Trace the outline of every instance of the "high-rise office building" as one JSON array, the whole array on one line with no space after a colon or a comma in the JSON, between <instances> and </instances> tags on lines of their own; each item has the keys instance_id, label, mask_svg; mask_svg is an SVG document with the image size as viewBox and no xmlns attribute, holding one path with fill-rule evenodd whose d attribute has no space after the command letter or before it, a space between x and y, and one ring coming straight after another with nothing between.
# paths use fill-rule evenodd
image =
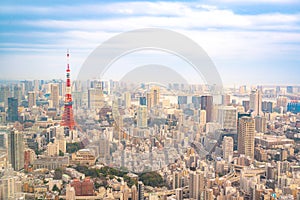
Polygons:
<instances>
[{"instance_id":1,"label":"high-rise office building","mask_svg":"<svg viewBox=\"0 0 300 200\"><path fill-rule=\"evenodd\" d=\"M139 105L146 106L147 105L147 101L146 97L140 97L139 100Z\"/></svg>"},{"instance_id":2,"label":"high-rise office building","mask_svg":"<svg viewBox=\"0 0 300 200\"><path fill-rule=\"evenodd\" d=\"M88 91L88 108L91 109L97 109L102 107L103 105L103 97L102 99L103 95L101 89L95 88L90 88Z\"/></svg>"},{"instance_id":3,"label":"high-rise office building","mask_svg":"<svg viewBox=\"0 0 300 200\"><path fill-rule=\"evenodd\" d=\"M241 156L241 154L247 156L248 156L253 159L254 157L254 147L255 127L255 123L253 118L244 116L244 117L239 118L238 123L238 151Z\"/></svg>"},{"instance_id":4,"label":"high-rise office building","mask_svg":"<svg viewBox=\"0 0 300 200\"><path fill-rule=\"evenodd\" d=\"M137 116L137 127L142 128L147 128L147 106L143 105L140 105L138 109Z\"/></svg>"},{"instance_id":5,"label":"high-rise office building","mask_svg":"<svg viewBox=\"0 0 300 200\"><path fill-rule=\"evenodd\" d=\"M22 88L20 86L16 85L14 86L13 97L17 99L18 99L18 105L21 105L22 99Z\"/></svg>"},{"instance_id":6,"label":"high-rise office building","mask_svg":"<svg viewBox=\"0 0 300 200\"><path fill-rule=\"evenodd\" d=\"M181 188L183 184L182 183L182 173L177 171L176 170L173 174L173 189Z\"/></svg>"},{"instance_id":7,"label":"high-rise office building","mask_svg":"<svg viewBox=\"0 0 300 200\"><path fill-rule=\"evenodd\" d=\"M4 107L6 108L8 105L8 99L10 95L9 87L7 86L1 86L0 89L0 102L4 102Z\"/></svg>"},{"instance_id":8,"label":"high-rise office building","mask_svg":"<svg viewBox=\"0 0 300 200\"><path fill-rule=\"evenodd\" d=\"M7 147L6 143L7 139L7 132L5 131L0 131L0 149L6 149Z\"/></svg>"},{"instance_id":9,"label":"high-rise office building","mask_svg":"<svg viewBox=\"0 0 300 200\"><path fill-rule=\"evenodd\" d=\"M178 188L175 190L176 200L183 200L183 189L182 188Z\"/></svg>"},{"instance_id":10,"label":"high-rise office building","mask_svg":"<svg viewBox=\"0 0 300 200\"><path fill-rule=\"evenodd\" d=\"M39 80L34 80L33 83L33 87L34 91L38 93L40 89L40 85Z\"/></svg>"},{"instance_id":11,"label":"high-rise office building","mask_svg":"<svg viewBox=\"0 0 300 200\"><path fill-rule=\"evenodd\" d=\"M244 107L244 111L247 112L250 110L250 101L248 101L244 100L243 102L242 100L242 106Z\"/></svg>"},{"instance_id":12,"label":"high-rise office building","mask_svg":"<svg viewBox=\"0 0 300 200\"><path fill-rule=\"evenodd\" d=\"M151 96L151 107L153 106L157 106L159 104L160 98L160 88L156 86L155 86L151 88L151 94L150 92Z\"/></svg>"},{"instance_id":13,"label":"high-rise office building","mask_svg":"<svg viewBox=\"0 0 300 200\"><path fill-rule=\"evenodd\" d=\"M225 94L223 95L222 96L222 103L224 106L228 106L231 102L230 100L231 98L229 94Z\"/></svg>"},{"instance_id":14,"label":"high-rise office building","mask_svg":"<svg viewBox=\"0 0 300 200\"><path fill-rule=\"evenodd\" d=\"M204 110L199 110L199 124L203 126L206 124L206 111Z\"/></svg>"},{"instance_id":15,"label":"high-rise office building","mask_svg":"<svg viewBox=\"0 0 300 200\"><path fill-rule=\"evenodd\" d=\"M144 186L143 182L139 181L138 184L138 200L144 200Z\"/></svg>"},{"instance_id":16,"label":"high-rise office building","mask_svg":"<svg viewBox=\"0 0 300 200\"><path fill-rule=\"evenodd\" d=\"M7 117L7 121L12 122L18 121L18 100L15 98L11 97L9 98L8 99L8 104Z\"/></svg>"},{"instance_id":17,"label":"high-rise office building","mask_svg":"<svg viewBox=\"0 0 300 200\"><path fill-rule=\"evenodd\" d=\"M188 97L186 96L178 96L178 104L181 105L187 104L188 100Z\"/></svg>"},{"instance_id":18,"label":"high-rise office building","mask_svg":"<svg viewBox=\"0 0 300 200\"><path fill-rule=\"evenodd\" d=\"M287 86L286 91L288 92L286 93L292 94L293 92L293 86Z\"/></svg>"},{"instance_id":19,"label":"high-rise office building","mask_svg":"<svg viewBox=\"0 0 300 200\"><path fill-rule=\"evenodd\" d=\"M213 193L213 189L206 189L205 192L204 199L207 200L214 200L215 199Z\"/></svg>"},{"instance_id":20,"label":"high-rise office building","mask_svg":"<svg viewBox=\"0 0 300 200\"><path fill-rule=\"evenodd\" d=\"M192 96L192 103L194 104L194 108L197 109L199 109L201 105L201 96Z\"/></svg>"},{"instance_id":21,"label":"high-rise office building","mask_svg":"<svg viewBox=\"0 0 300 200\"><path fill-rule=\"evenodd\" d=\"M222 129L231 130L232 130L236 129L237 117L237 109L232 106L223 106L218 109L218 122L221 126Z\"/></svg>"},{"instance_id":22,"label":"high-rise office building","mask_svg":"<svg viewBox=\"0 0 300 200\"><path fill-rule=\"evenodd\" d=\"M272 113L273 111L273 102L271 102L263 101L262 104L262 110L263 112Z\"/></svg>"},{"instance_id":23,"label":"high-rise office building","mask_svg":"<svg viewBox=\"0 0 300 200\"><path fill-rule=\"evenodd\" d=\"M12 165L13 169L17 171L21 170L24 166L24 138L23 133L16 130L11 130L8 135L8 159L9 161Z\"/></svg>"},{"instance_id":24,"label":"high-rise office building","mask_svg":"<svg viewBox=\"0 0 300 200\"><path fill-rule=\"evenodd\" d=\"M262 116L263 115L262 110L262 98L261 91L259 90L252 90L250 94L250 101L249 105L250 109L253 113L254 116L258 115Z\"/></svg>"},{"instance_id":25,"label":"high-rise office building","mask_svg":"<svg viewBox=\"0 0 300 200\"><path fill-rule=\"evenodd\" d=\"M46 152L48 156L58 156L59 154L59 148L57 143L54 143L50 142L50 144L49 142L47 146L47 150Z\"/></svg>"},{"instance_id":26,"label":"high-rise office building","mask_svg":"<svg viewBox=\"0 0 300 200\"><path fill-rule=\"evenodd\" d=\"M205 181L204 177L204 173L205 172L197 170L199 171L191 171L189 175L189 198L192 199L203 199L204 195Z\"/></svg>"},{"instance_id":27,"label":"high-rise office building","mask_svg":"<svg viewBox=\"0 0 300 200\"><path fill-rule=\"evenodd\" d=\"M147 109L150 110L152 107L152 102L151 93L147 93L146 98L147 105Z\"/></svg>"},{"instance_id":28,"label":"high-rise office building","mask_svg":"<svg viewBox=\"0 0 300 200\"><path fill-rule=\"evenodd\" d=\"M226 135L223 139L222 145L223 155L224 160L228 161L226 162L231 162L233 157L233 152L234 142L232 137L228 137Z\"/></svg>"},{"instance_id":29,"label":"high-rise office building","mask_svg":"<svg viewBox=\"0 0 300 200\"><path fill-rule=\"evenodd\" d=\"M206 112L206 122L212 122L213 105L213 97L211 96L201 96L201 110L205 110Z\"/></svg>"},{"instance_id":30,"label":"high-rise office building","mask_svg":"<svg viewBox=\"0 0 300 200\"><path fill-rule=\"evenodd\" d=\"M100 159L107 159L105 158L109 157L110 152L108 151L110 150L109 147L109 143L107 139L105 134L103 132L100 136L99 147L99 155Z\"/></svg>"},{"instance_id":31,"label":"high-rise office building","mask_svg":"<svg viewBox=\"0 0 300 200\"><path fill-rule=\"evenodd\" d=\"M138 196L137 189L135 185L134 184L131 188L131 199L134 200L138 200Z\"/></svg>"},{"instance_id":32,"label":"high-rise office building","mask_svg":"<svg viewBox=\"0 0 300 200\"><path fill-rule=\"evenodd\" d=\"M125 92L124 95L124 104L125 108L129 108L131 105L131 96L130 92Z\"/></svg>"},{"instance_id":33,"label":"high-rise office building","mask_svg":"<svg viewBox=\"0 0 300 200\"><path fill-rule=\"evenodd\" d=\"M28 94L28 107L31 108L34 106L36 106L36 93L33 91L29 91Z\"/></svg>"},{"instance_id":34,"label":"high-rise office building","mask_svg":"<svg viewBox=\"0 0 300 200\"><path fill-rule=\"evenodd\" d=\"M0 182L0 199L3 200L10 200L23 199L26 197L21 194L21 186L22 182L20 181L18 176L15 173L13 169L10 166L4 170L3 171L1 175Z\"/></svg>"},{"instance_id":35,"label":"high-rise office building","mask_svg":"<svg viewBox=\"0 0 300 200\"><path fill-rule=\"evenodd\" d=\"M247 92L247 88L246 85L242 85L244 86L240 86L239 89L239 93L242 94L246 93Z\"/></svg>"},{"instance_id":36,"label":"high-rise office building","mask_svg":"<svg viewBox=\"0 0 300 200\"><path fill-rule=\"evenodd\" d=\"M266 119L266 118L261 116L257 116L254 118L255 122L255 128L256 132L261 133L265 133L267 128Z\"/></svg>"},{"instance_id":37,"label":"high-rise office building","mask_svg":"<svg viewBox=\"0 0 300 200\"><path fill-rule=\"evenodd\" d=\"M51 96L52 106L50 107L57 108L58 110L59 106L59 85L57 84L51 84Z\"/></svg>"}]
</instances>

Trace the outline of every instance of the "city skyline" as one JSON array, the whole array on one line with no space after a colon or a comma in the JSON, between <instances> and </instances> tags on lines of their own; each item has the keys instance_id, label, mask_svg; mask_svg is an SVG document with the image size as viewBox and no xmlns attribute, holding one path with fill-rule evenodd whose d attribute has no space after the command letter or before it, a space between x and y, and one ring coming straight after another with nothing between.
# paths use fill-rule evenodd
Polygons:
<instances>
[{"instance_id":1,"label":"city skyline","mask_svg":"<svg viewBox=\"0 0 300 200\"><path fill-rule=\"evenodd\" d=\"M97 3L93 1L88 1L83 4L78 2L71 5L57 1L51 2L40 2L30 1L22 5L13 1L1 1L1 47L0 58L1 74L0 79L8 80L13 79L50 79L57 78L64 79L65 65L62 64L65 58L66 49L71 49L71 66L73 70L72 79L75 80L81 66L92 50L106 40L122 32L144 27L153 27L164 28L176 31L190 38L200 45L212 59L222 78L224 85L259 84L298 84L299 62L300 15L296 8L300 4L296 1L284 1L276 0L259 2L252 0L240 2L234 0L214 1L201 1L203 2L181 1L174 2L166 1L116 1L109 3ZM150 60L165 60L160 63L170 67L195 83L199 82L199 77L194 76L191 66L176 57L163 52L141 51L126 56L116 61L104 78L119 79L134 67L149 64Z\"/></svg>"}]
</instances>

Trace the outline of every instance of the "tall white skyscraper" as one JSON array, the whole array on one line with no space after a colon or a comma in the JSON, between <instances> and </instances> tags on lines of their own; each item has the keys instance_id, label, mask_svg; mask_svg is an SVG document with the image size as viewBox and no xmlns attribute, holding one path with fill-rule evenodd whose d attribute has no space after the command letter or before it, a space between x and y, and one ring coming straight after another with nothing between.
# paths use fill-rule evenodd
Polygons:
<instances>
[{"instance_id":1,"label":"tall white skyscraper","mask_svg":"<svg viewBox=\"0 0 300 200\"><path fill-rule=\"evenodd\" d=\"M206 111L204 110L199 110L199 124L203 126L206 124Z\"/></svg>"},{"instance_id":2,"label":"tall white skyscraper","mask_svg":"<svg viewBox=\"0 0 300 200\"><path fill-rule=\"evenodd\" d=\"M250 110L254 111L253 112L254 117L255 116L259 115L262 116L263 114L261 106L262 108L262 95L260 90L252 90L250 94L250 102L249 104Z\"/></svg>"},{"instance_id":3,"label":"tall white skyscraper","mask_svg":"<svg viewBox=\"0 0 300 200\"><path fill-rule=\"evenodd\" d=\"M225 136L223 139L222 146L223 153L223 157L227 162L231 162L233 157L233 150L234 144L233 139L234 138L230 137Z\"/></svg>"},{"instance_id":4,"label":"tall white skyscraper","mask_svg":"<svg viewBox=\"0 0 300 200\"><path fill-rule=\"evenodd\" d=\"M130 92L126 92L125 94L124 92L124 104L125 108L129 108L131 105L131 96Z\"/></svg>"}]
</instances>

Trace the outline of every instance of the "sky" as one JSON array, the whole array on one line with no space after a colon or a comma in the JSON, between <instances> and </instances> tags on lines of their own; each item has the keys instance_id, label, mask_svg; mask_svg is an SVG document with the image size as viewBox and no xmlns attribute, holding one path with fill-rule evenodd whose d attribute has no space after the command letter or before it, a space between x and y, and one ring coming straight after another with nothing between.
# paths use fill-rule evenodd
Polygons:
<instances>
[{"instance_id":1,"label":"sky","mask_svg":"<svg viewBox=\"0 0 300 200\"><path fill-rule=\"evenodd\" d=\"M72 72L72 78L76 79L82 65L90 53L103 42L123 32L150 27L173 30L190 38L202 47L213 61L225 85L265 84L296 85L300 83L300 0L224 0L184 1L115 1L104 2L87 0L83 1L36 1L30 0L24 1L0 0L0 79L9 80L57 79L65 77L66 57L66 50L70 49L71 56L70 61ZM142 66L153 63L171 67L193 83L201 82L199 77L194 73L192 67L178 58L165 52L141 51L124 56L114 63L104 76L105 78L118 80L134 67Z\"/></svg>"}]
</instances>

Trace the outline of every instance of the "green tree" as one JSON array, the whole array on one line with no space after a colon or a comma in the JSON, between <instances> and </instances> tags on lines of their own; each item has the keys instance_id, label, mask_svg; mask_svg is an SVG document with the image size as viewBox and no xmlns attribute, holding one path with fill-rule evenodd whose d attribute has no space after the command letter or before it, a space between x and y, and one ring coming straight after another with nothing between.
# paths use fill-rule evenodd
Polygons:
<instances>
[{"instance_id":1,"label":"green tree","mask_svg":"<svg viewBox=\"0 0 300 200\"><path fill-rule=\"evenodd\" d=\"M55 184L52 189L52 191L55 191L60 192L60 191L56 184Z\"/></svg>"},{"instance_id":2,"label":"green tree","mask_svg":"<svg viewBox=\"0 0 300 200\"><path fill-rule=\"evenodd\" d=\"M74 153L81 149L80 144L81 143L76 142L74 143L67 143L66 145L66 149L67 153Z\"/></svg>"},{"instance_id":3,"label":"green tree","mask_svg":"<svg viewBox=\"0 0 300 200\"><path fill-rule=\"evenodd\" d=\"M156 172L146 172L148 173L144 173L139 176L139 180L143 182L146 186L159 187L165 186L166 185L163 180L163 179L160 174L159 174Z\"/></svg>"},{"instance_id":4,"label":"green tree","mask_svg":"<svg viewBox=\"0 0 300 200\"><path fill-rule=\"evenodd\" d=\"M59 152L59 156L64 156L64 154L60 149Z\"/></svg>"}]
</instances>

